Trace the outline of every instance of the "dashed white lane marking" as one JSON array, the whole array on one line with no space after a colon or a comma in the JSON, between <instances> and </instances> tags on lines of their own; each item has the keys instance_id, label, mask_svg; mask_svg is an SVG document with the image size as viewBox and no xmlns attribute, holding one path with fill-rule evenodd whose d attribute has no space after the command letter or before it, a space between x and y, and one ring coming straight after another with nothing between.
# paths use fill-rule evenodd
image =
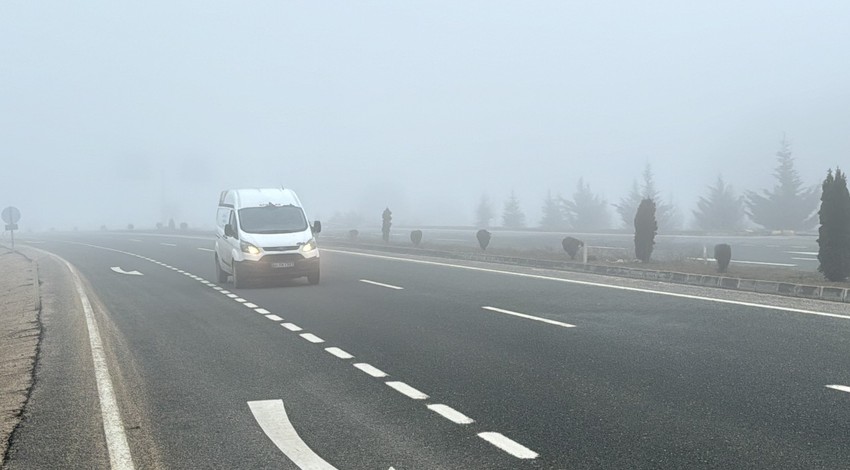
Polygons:
<instances>
[{"instance_id":1,"label":"dashed white lane marking","mask_svg":"<svg viewBox=\"0 0 850 470\"><path fill-rule=\"evenodd\" d=\"M842 385L826 385L826 388L828 388L844 392L850 393L850 387Z\"/></svg>"},{"instance_id":2,"label":"dashed white lane marking","mask_svg":"<svg viewBox=\"0 0 850 470\"><path fill-rule=\"evenodd\" d=\"M216 251L215 250L206 248L198 247L197 249L201 251L212 252Z\"/></svg>"},{"instance_id":3,"label":"dashed white lane marking","mask_svg":"<svg viewBox=\"0 0 850 470\"><path fill-rule=\"evenodd\" d=\"M220 292L223 294L230 294L231 292L227 290L221 290Z\"/></svg>"},{"instance_id":4,"label":"dashed white lane marking","mask_svg":"<svg viewBox=\"0 0 850 470\"><path fill-rule=\"evenodd\" d=\"M350 359L354 357L354 356L341 349L337 347L329 347L324 349L329 353L341 359Z\"/></svg>"},{"instance_id":5,"label":"dashed white lane marking","mask_svg":"<svg viewBox=\"0 0 850 470\"><path fill-rule=\"evenodd\" d=\"M264 314L268 314L271 313L267 310L263 308L255 308L255 310L257 313Z\"/></svg>"},{"instance_id":6,"label":"dashed white lane marking","mask_svg":"<svg viewBox=\"0 0 850 470\"><path fill-rule=\"evenodd\" d=\"M273 321L279 322L283 320L282 318L276 315L271 314L269 315L265 315L266 318Z\"/></svg>"},{"instance_id":7,"label":"dashed white lane marking","mask_svg":"<svg viewBox=\"0 0 850 470\"><path fill-rule=\"evenodd\" d=\"M249 308L253 309L257 308L257 305L250 302L245 302L243 305Z\"/></svg>"},{"instance_id":8,"label":"dashed white lane marking","mask_svg":"<svg viewBox=\"0 0 850 470\"><path fill-rule=\"evenodd\" d=\"M300 327L292 323L283 323L281 326L291 331L297 332L303 330Z\"/></svg>"},{"instance_id":9,"label":"dashed white lane marking","mask_svg":"<svg viewBox=\"0 0 850 470\"><path fill-rule=\"evenodd\" d=\"M384 372L366 363L357 363L352 365L353 366L371 376L377 378L381 378L389 376Z\"/></svg>"},{"instance_id":10,"label":"dashed white lane marking","mask_svg":"<svg viewBox=\"0 0 850 470\"><path fill-rule=\"evenodd\" d=\"M159 244L163 246L169 246L174 247L178 246L175 244L162 242L162 243Z\"/></svg>"},{"instance_id":11,"label":"dashed white lane marking","mask_svg":"<svg viewBox=\"0 0 850 470\"><path fill-rule=\"evenodd\" d=\"M427 399L429 396L403 382L397 381L387 381L386 384L397 391L413 399L422 400Z\"/></svg>"},{"instance_id":12,"label":"dashed white lane marking","mask_svg":"<svg viewBox=\"0 0 850 470\"><path fill-rule=\"evenodd\" d=\"M533 459L538 458L539 454L512 440L499 433L493 432L483 432L478 434L479 437L515 457L522 459Z\"/></svg>"},{"instance_id":13,"label":"dashed white lane marking","mask_svg":"<svg viewBox=\"0 0 850 470\"><path fill-rule=\"evenodd\" d=\"M76 269L67 261L56 255L52 255L63 262L71 272L80 301L83 308L89 337L98 394L102 416L103 425L111 467L113 469L134 469L133 463L123 423L117 403L107 362L98 327L91 304Z\"/></svg>"},{"instance_id":14,"label":"dashed white lane marking","mask_svg":"<svg viewBox=\"0 0 850 470\"><path fill-rule=\"evenodd\" d=\"M391 289L396 290L403 290L404 288L402 287L386 284L369 280L361 279L360 282L369 284L377 286Z\"/></svg>"},{"instance_id":15,"label":"dashed white lane marking","mask_svg":"<svg viewBox=\"0 0 850 470\"><path fill-rule=\"evenodd\" d=\"M506 271L495 269L461 265L423 260L402 258L332 249L324 249L324 251L344 254L420 264L447 267L472 271L490 273L571 284L596 287L666 296L734 305L787 312L836 318L850 320L850 315L844 315L794 308L717 298L672 292L587 281L583 281L535 274Z\"/></svg>"},{"instance_id":16,"label":"dashed white lane marking","mask_svg":"<svg viewBox=\"0 0 850 470\"><path fill-rule=\"evenodd\" d=\"M303 338L308 341L312 343L322 343L325 341L324 340L311 333L306 333L299 335Z\"/></svg>"},{"instance_id":17,"label":"dashed white lane marking","mask_svg":"<svg viewBox=\"0 0 850 470\"><path fill-rule=\"evenodd\" d=\"M238 296L237 295L232 293L228 293L227 295L226 293L226 296L233 299L238 298Z\"/></svg>"},{"instance_id":18,"label":"dashed white lane marking","mask_svg":"<svg viewBox=\"0 0 850 470\"><path fill-rule=\"evenodd\" d=\"M246 303L247 301L246 299L238 297L233 298L234 301L242 303Z\"/></svg>"},{"instance_id":19,"label":"dashed white lane marking","mask_svg":"<svg viewBox=\"0 0 850 470\"><path fill-rule=\"evenodd\" d=\"M337 470L324 460L310 448L300 437L289 420L282 400L247 401L253 415L264 432L275 445L298 467L304 470Z\"/></svg>"},{"instance_id":20,"label":"dashed white lane marking","mask_svg":"<svg viewBox=\"0 0 850 470\"><path fill-rule=\"evenodd\" d=\"M439 414L445 418L457 424L470 424L474 422L474 420L446 405L442 404L431 404L426 407Z\"/></svg>"},{"instance_id":21,"label":"dashed white lane marking","mask_svg":"<svg viewBox=\"0 0 850 470\"><path fill-rule=\"evenodd\" d=\"M494 307L484 306L483 305L482 309L514 316L532 320L563 327L570 328L576 327L574 325L565 323L557 321L544 318L537 317L530 315Z\"/></svg>"},{"instance_id":22,"label":"dashed white lane marking","mask_svg":"<svg viewBox=\"0 0 850 470\"><path fill-rule=\"evenodd\" d=\"M218 286L214 286L213 288L218 291L224 291L224 289L222 287Z\"/></svg>"}]
</instances>

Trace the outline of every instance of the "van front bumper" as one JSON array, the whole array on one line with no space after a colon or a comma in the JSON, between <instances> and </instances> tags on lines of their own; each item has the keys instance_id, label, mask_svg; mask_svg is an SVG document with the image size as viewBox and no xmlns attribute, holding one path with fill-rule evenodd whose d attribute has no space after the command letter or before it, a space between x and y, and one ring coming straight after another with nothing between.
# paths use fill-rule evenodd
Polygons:
<instances>
[{"instance_id":1,"label":"van front bumper","mask_svg":"<svg viewBox=\"0 0 850 470\"><path fill-rule=\"evenodd\" d=\"M312 274L319 270L319 262L320 258L317 256L306 258L300 254L272 254L264 256L258 260L247 260L237 263L240 275L257 278L293 278L305 276Z\"/></svg>"}]
</instances>

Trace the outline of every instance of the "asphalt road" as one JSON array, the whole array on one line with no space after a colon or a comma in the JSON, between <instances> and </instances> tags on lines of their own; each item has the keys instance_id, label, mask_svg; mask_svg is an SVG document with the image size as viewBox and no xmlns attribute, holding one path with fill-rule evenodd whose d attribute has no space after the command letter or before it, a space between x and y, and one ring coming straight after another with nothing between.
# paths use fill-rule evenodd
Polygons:
<instances>
[{"instance_id":1,"label":"asphalt road","mask_svg":"<svg viewBox=\"0 0 850 470\"><path fill-rule=\"evenodd\" d=\"M689 257L702 257L705 249L709 258L713 256L714 245L722 243L731 244L733 252L733 263L790 268L811 271L816 270L819 264L817 258L818 247L815 235L736 236L726 235L669 235L659 234L656 239L654 257L658 259L679 259ZM490 247L517 250L547 250L562 253L561 241L568 235L581 239L591 248L591 252L602 253L606 256L632 256L634 245L632 233L564 233L529 231L515 231L494 229ZM424 228L423 244L431 246L478 248L474 229ZM410 228L394 228L391 233L392 242L400 244L409 244ZM379 242L381 233L379 228L359 229L359 240ZM325 236L345 240L348 236L348 230L335 229L331 228Z\"/></svg>"},{"instance_id":2,"label":"asphalt road","mask_svg":"<svg viewBox=\"0 0 850 470\"><path fill-rule=\"evenodd\" d=\"M139 468L299 468L269 437L283 420L271 400L281 400L292 427L315 454L335 468L507 468L848 468L850 460L850 393L826 385L850 385L850 310L844 305L476 263L443 262L322 247L322 284L309 287L302 281L235 288L205 284L214 279L210 239L126 234L77 234L32 239L32 246L58 254L75 266L88 284L132 458ZM32 401L10 450L9 468L90 468L104 466L104 429L90 410L97 397L80 310L69 303L66 315L56 315L47 328ZM49 451L67 442L92 453L76 452L69 462L66 452ZM60 380L72 371L76 381Z\"/></svg>"}]
</instances>

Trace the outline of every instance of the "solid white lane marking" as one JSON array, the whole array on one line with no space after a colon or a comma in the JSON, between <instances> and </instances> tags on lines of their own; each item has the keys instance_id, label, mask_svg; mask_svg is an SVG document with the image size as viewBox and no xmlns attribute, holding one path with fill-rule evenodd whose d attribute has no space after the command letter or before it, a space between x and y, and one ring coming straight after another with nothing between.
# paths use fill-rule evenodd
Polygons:
<instances>
[{"instance_id":1,"label":"solid white lane marking","mask_svg":"<svg viewBox=\"0 0 850 470\"><path fill-rule=\"evenodd\" d=\"M361 278L360 282L369 284L381 287L383 287L395 290L403 290L404 288L402 287L386 284L368 280L362 279Z\"/></svg>"},{"instance_id":2,"label":"solid white lane marking","mask_svg":"<svg viewBox=\"0 0 850 470\"><path fill-rule=\"evenodd\" d=\"M117 273L129 275L131 275L141 276L144 275L140 272L136 270L130 271L125 271L121 268L116 266L109 268L113 271Z\"/></svg>"},{"instance_id":3,"label":"solid white lane marking","mask_svg":"<svg viewBox=\"0 0 850 470\"><path fill-rule=\"evenodd\" d=\"M786 253L791 254L803 255L814 256L818 256L819 254L820 253L816 252L796 251L786 251Z\"/></svg>"},{"instance_id":4,"label":"solid white lane marking","mask_svg":"<svg viewBox=\"0 0 850 470\"><path fill-rule=\"evenodd\" d=\"M174 247L178 246L175 244L162 242L162 243L159 244L163 246L169 246Z\"/></svg>"},{"instance_id":5,"label":"solid white lane marking","mask_svg":"<svg viewBox=\"0 0 850 470\"><path fill-rule=\"evenodd\" d=\"M397 381L387 381L386 384L397 391L413 399L421 400L429 398L428 396L422 392L410 386L403 382Z\"/></svg>"},{"instance_id":6,"label":"solid white lane marking","mask_svg":"<svg viewBox=\"0 0 850 470\"><path fill-rule=\"evenodd\" d=\"M731 263L736 264L742 264L763 265L768 266L791 267L796 267L796 264L781 263L769 262L749 261L739 260L731 260ZM692 257L688 260L699 261L705 261L706 259ZM712 258L707 258L708 262L716 262L716 259Z\"/></svg>"},{"instance_id":7,"label":"solid white lane marking","mask_svg":"<svg viewBox=\"0 0 850 470\"><path fill-rule=\"evenodd\" d=\"M300 327L292 323L283 323L281 326L291 331L297 332L303 330Z\"/></svg>"},{"instance_id":8,"label":"solid white lane marking","mask_svg":"<svg viewBox=\"0 0 850 470\"><path fill-rule=\"evenodd\" d=\"M389 376L384 372L366 363L357 363L352 366L366 373L371 376L377 378L381 378Z\"/></svg>"},{"instance_id":9,"label":"solid white lane marking","mask_svg":"<svg viewBox=\"0 0 850 470\"><path fill-rule=\"evenodd\" d=\"M315 453L298 435L288 417L282 400L263 400L261 401L251 401L247 403L252 413L263 431L269 438L295 465L304 470L337 470Z\"/></svg>"},{"instance_id":10,"label":"solid white lane marking","mask_svg":"<svg viewBox=\"0 0 850 470\"><path fill-rule=\"evenodd\" d=\"M820 261L816 258L807 258L793 257L790 259L794 260L807 261L819 262Z\"/></svg>"},{"instance_id":11,"label":"solid white lane marking","mask_svg":"<svg viewBox=\"0 0 850 470\"><path fill-rule=\"evenodd\" d=\"M112 469L133 469L134 467L125 431L114 391L105 353L93 309L76 269L67 261L56 255L50 254L64 263L71 272L80 301L84 311L92 356L105 436Z\"/></svg>"},{"instance_id":12,"label":"solid white lane marking","mask_svg":"<svg viewBox=\"0 0 850 470\"><path fill-rule=\"evenodd\" d=\"M216 251L213 249L211 249L199 247L197 249L201 251L212 252Z\"/></svg>"},{"instance_id":13,"label":"solid white lane marking","mask_svg":"<svg viewBox=\"0 0 850 470\"><path fill-rule=\"evenodd\" d=\"M555 325L568 328L572 328L576 326L574 325L565 323L557 321L544 318L536 317L531 315L498 308L495 307L483 306L482 309L514 316L532 320Z\"/></svg>"},{"instance_id":14,"label":"solid white lane marking","mask_svg":"<svg viewBox=\"0 0 850 470\"><path fill-rule=\"evenodd\" d=\"M350 359L354 357L354 356L341 349L337 347L324 348L327 352L341 359Z\"/></svg>"},{"instance_id":15,"label":"solid white lane marking","mask_svg":"<svg viewBox=\"0 0 850 470\"><path fill-rule=\"evenodd\" d=\"M129 241L134 242L141 242L141 240L137 239L128 239Z\"/></svg>"},{"instance_id":16,"label":"solid white lane marking","mask_svg":"<svg viewBox=\"0 0 850 470\"><path fill-rule=\"evenodd\" d=\"M850 315L844 315L765 304L709 297L648 289L587 281L583 281L549 276L499 270L495 269L460 265L423 260L401 258L331 249L324 249L324 251L358 256L371 257L396 261L438 266L519 277L603 288L681 298L765 309L850 320Z\"/></svg>"},{"instance_id":17,"label":"solid white lane marking","mask_svg":"<svg viewBox=\"0 0 850 470\"><path fill-rule=\"evenodd\" d=\"M282 318L276 315L271 314L269 315L265 315L266 318L273 321L279 322L283 320Z\"/></svg>"},{"instance_id":18,"label":"solid white lane marking","mask_svg":"<svg viewBox=\"0 0 850 470\"><path fill-rule=\"evenodd\" d=\"M268 314L271 313L267 310L263 308L255 308L255 310L257 313L264 314Z\"/></svg>"},{"instance_id":19,"label":"solid white lane marking","mask_svg":"<svg viewBox=\"0 0 850 470\"><path fill-rule=\"evenodd\" d=\"M457 424L470 424L474 422L474 420L446 405L440 404L432 404L427 406L427 408L431 409L445 418Z\"/></svg>"},{"instance_id":20,"label":"solid white lane marking","mask_svg":"<svg viewBox=\"0 0 850 470\"><path fill-rule=\"evenodd\" d=\"M308 341L312 343L322 343L325 341L324 340L311 333L306 333L299 335L303 338Z\"/></svg>"},{"instance_id":21,"label":"solid white lane marking","mask_svg":"<svg viewBox=\"0 0 850 470\"><path fill-rule=\"evenodd\" d=\"M844 392L850 393L850 387L842 385L826 385L826 388L828 388Z\"/></svg>"},{"instance_id":22,"label":"solid white lane marking","mask_svg":"<svg viewBox=\"0 0 850 470\"><path fill-rule=\"evenodd\" d=\"M533 459L538 458L539 454L512 440L499 433L493 432L483 432L478 434L478 436L497 447L515 457L522 459Z\"/></svg>"},{"instance_id":23,"label":"solid white lane marking","mask_svg":"<svg viewBox=\"0 0 850 470\"><path fill-rule=\"evenodd\" d=\"M249 302L245 302L243 305L249 308L253 309L257 308L257 305Z\"/></svg>"}]
</instances>

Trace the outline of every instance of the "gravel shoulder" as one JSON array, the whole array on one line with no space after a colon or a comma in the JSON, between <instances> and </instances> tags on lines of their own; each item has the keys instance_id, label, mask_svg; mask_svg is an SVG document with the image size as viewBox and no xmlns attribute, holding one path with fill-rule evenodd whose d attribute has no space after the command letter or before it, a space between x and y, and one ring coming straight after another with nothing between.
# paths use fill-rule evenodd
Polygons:
<instances>
[{"instance_id":1,"label":"gravel shoulder","mask_svg":"<svg viewBox=\"0 0 850 470\"><path fill-rule=\"evenodd\" d=\"M21 419L23 409L32 387L41 330L39 315L40 311L37 265L21 253L12 251L5 247L0 247L0 293L0 453L5 457L11 434Z\"/></svg>"}]
</instances>

